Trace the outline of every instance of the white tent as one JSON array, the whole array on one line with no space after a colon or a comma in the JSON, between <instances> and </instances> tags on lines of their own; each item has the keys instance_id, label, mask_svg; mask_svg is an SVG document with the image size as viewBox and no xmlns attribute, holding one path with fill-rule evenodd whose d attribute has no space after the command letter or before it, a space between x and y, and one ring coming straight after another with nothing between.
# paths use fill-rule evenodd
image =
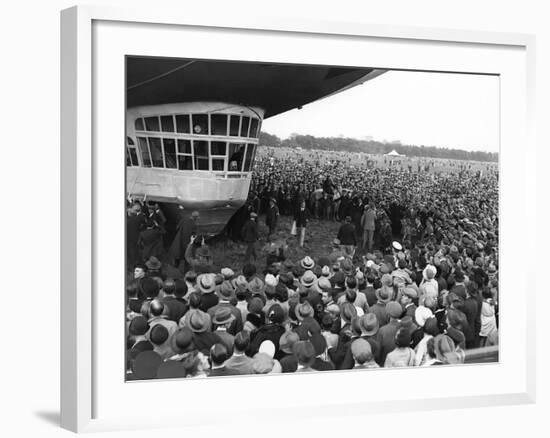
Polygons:
<instances>
[{"instance_id":1,"label":"white tent","mask_svg":"<svg viewBox=\"0 0 550 438\"><path fill-rule=\"evenodd\" d=\"M395 149L390 152L386 154L385 155L385 156L392 157L402 157L405 155L400 154L395 151Z\"/></svg>"}]
</instances>

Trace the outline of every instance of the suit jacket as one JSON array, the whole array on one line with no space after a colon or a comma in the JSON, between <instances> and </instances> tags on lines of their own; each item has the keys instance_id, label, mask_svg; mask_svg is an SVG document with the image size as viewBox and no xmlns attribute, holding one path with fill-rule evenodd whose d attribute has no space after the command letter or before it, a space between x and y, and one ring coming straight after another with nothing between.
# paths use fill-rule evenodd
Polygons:
<instances>
[{"instance_id":1,"label":"suit jacket","mask_svg":"<svg viewBox=\"0 0 550 438\"><path fill-rule=\"evenodd\" d=\"M258 227L256 222L251 219L249 219L244 225L242 229L242 237L244 241L248 243L255 242L258 240Z\"/></svg>"},{"instance_id":2,"label":"suit jacket","mask_svg":"<svg viewBox=\"0 0 550 438\"><path fill-rule=\"evenodd\" d=\"M193 339L195 348L208 357L210 353L210 348L217 343L223 343L219 336L214 333L210 332L203 332L201 333L193 333Z\"/></svg>"},{"instance_id":3,"label":"suit jacket","mask_svg":"<svg viewBox=\"0 0 550 438\"><path fill-rule=\"evenodd\" d=\"M310 217L309 213L307 209L302 210L298 208L294 215L294 219L296 222L296 226L299 227L306 227Z\"/></svg>"},{"instance_id":4,"label":"suit jacket","mask_svg":"<svg viewBox=\"0 0 550 438\"><path fill-rule=\"evenodd\" d=\"M214 377L225 376L236 375L238 374L235 370L229 369L224 365L223 367L219 368L211 369L209 375L208 373L208 377Z\"/></svg>"},{"instance_id":5,"label":"suit jacket","mask_svg":"<svg viewBox=\"0 0 550 438\"><path fill-rule=\"evenodd\" d=\"M387 355L396 348L395 341L395 336L399 328L399 322L393 320L388 323L380 328L378 333L379 339L381 346L381 363L384 363Z\"/></svg>"},{"instance_id":6,"label":"suit jacket","mask_svg":"<svg viewBox=\"0 0 550 438\"><path fill-rule=\"evenodd\" d=\"M389 318L386 311L385 304L377 303L376 302L373 306L369 307L368 313L374 313L377 317L380 328L381 327L385 325L389 322Z\"/></svg>"},{"instance_id":7,"label":"suit jacket","mask_svg":"<svg viewBox=\"0 0 550 438\"><path fill-rule=\"evenodd\" d=\"M342 245L356 245L355 231L355 226L351 223L345 223L341 225L337 235L337 238L340 240Z\"/></svg>"},{"instance_id":8,"label":"suit jacket","mask_svg":"<svg viewBox=\"0 0 550 438\"><path fill-rule=\"evenodd\" d=\"M185 314L189 307L187 306L176 298L172 296L167 296L160 300L168 310L167 313L167 318L175 322L179 322L180 318Z\"/></svg>"},{"instance_id":9,"label":"suit jacket","mask_svg":"<svg viewBox=\"0 0 550 438\"><path fill-rule=\"evenodd\" d=\"M253 359L245 354L240 355L234 355L227 360L225 364L226 368L236 371L241 375L254 374L252 363L253 363Z\"/></svg>"},{"instance_id":10,"label":"suit jacket","mask_svg":"<svg viewBox=\"0 0 550 438\"><path fill-rule=\"evenodd\" d=\"M214 293L210 293L206 294L202 294L201 297L201 301L199 307L199 309L205 312L206 312L210 313L207 311L218 304L219 300L218 296Z\"/></svg>"}]
</instances>

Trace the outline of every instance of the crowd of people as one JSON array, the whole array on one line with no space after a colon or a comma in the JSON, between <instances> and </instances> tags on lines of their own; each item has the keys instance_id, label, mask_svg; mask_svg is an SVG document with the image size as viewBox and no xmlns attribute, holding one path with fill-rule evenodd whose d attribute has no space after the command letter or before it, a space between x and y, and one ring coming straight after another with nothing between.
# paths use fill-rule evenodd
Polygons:
<instances>
[{"instance_id":1,"label":"crowd of people","mask_svg":"<svg viewBox=\"0 0 550 438\"><path fill-rule=\"evenodd\" d=\"M156 242L162 240L162 213L153 206L129 205L128 236L141 244L128 243L133 253L127 288L127 379L143 379L321 371L366 368L422 366L463 363L473 349L498 345L498 174L494 168L483 172L460 163L451 171L430 171L392 166L374 166L335 158L310 161L295 153L284 156L259 153L239 235L246 243L245 263L240 270L233 266L214 268L206 241L195 229L199 214L184 219L185 237L184 264L164 261L148 246L144 252L143 235L155 234ZM269 230L267 239L277 230L279 214L291 216L297 245L303 246L308 218L341 222L336 235L327 237L333 248L325 254L310 254L292 261L281 247L259 258L254 244L258 239L257 219L263 218Z\"/></svg>"}]
</instances>

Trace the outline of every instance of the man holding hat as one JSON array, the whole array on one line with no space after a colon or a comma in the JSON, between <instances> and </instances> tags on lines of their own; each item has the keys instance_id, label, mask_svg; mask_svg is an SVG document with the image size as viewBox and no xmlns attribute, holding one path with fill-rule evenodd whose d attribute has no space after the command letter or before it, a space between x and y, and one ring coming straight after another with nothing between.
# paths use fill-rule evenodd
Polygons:
<instances>
[{"instance_id":1,"label":"man holding hat","mask_svg":"<svg viewBox=\"0 0 550 438\"><path fill-rule=\"evenodd\" d=\"M208 314L201 311L196 311L191 314L188 327L193 331L193 341L197 350L201 351L203 354L208 355L211 347L215 344L221 344L221 340L217 334L210 332L210 319Z\"/></svg>"}]
</instances>

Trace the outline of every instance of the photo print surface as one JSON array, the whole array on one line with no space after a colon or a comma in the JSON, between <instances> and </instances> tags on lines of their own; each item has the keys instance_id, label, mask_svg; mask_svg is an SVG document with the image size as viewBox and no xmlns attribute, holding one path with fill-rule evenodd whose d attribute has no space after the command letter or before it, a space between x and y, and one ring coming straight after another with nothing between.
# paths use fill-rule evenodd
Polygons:
<instances>
[{"instance_id":1,"label":"photo print surface","mask_svg":"<svg viewBox=\"0 0 550 438\"><path fill-rule=\"evenodd\" d=\"M210 60L127 56L126 61L126 191L123 195L126 203L126 380L189 378L344 370L370 372L389 367L420 367L498 362L499 146L499 77L492 75L390 70L378 67L278 64Z\"/></svg>"}]
</instances>

